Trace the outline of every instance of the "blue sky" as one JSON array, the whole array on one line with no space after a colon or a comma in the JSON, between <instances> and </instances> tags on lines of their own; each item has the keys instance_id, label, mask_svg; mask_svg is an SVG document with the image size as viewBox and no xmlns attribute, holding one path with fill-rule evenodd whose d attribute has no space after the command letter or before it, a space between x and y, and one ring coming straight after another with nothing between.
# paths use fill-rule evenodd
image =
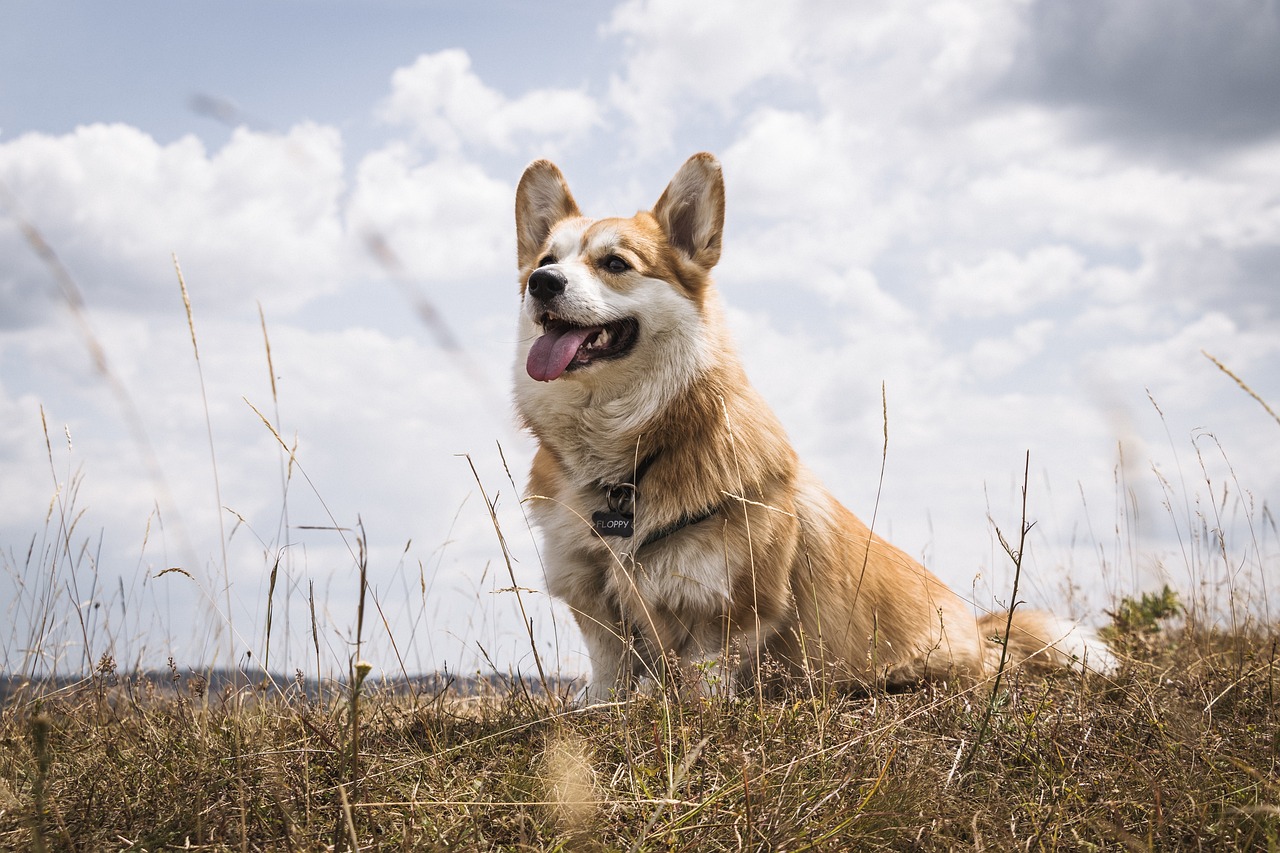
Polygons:
<instances>
[{"instance_id":1,"label":"blue sky","mask_svg":"<svg viewBox=\"0 0 1280 853\"><path fill-rule=\"evenodd\" d=\"M187 106L194 95L205 94L233 101L268 126L284 127L305 119L368 133L370 104L385 94L390 70L409 63L420 54L465 44L479 72L497 86L520 88L528 79L530 40L525 33L547 17L536 5L516 2L327 2L323 0L260 3L243 0L173 4L131 0L106 6L84 2L17 2L1 9L4 79L10 81L0 96L6 119L25 129L59 133L91 121L127 121L165 142L193 132L210 144L226 139L220 128L195 121ZM558 3L556 32L576 49L572 56L539 66L539 83L576 86L585 80L600 49L593 36L610 11L604 4Z\"/></svg>"},{"instance_id":2,"label":"blue sky","mask_svg":"<svg viewBox=\"0 0 1280 853\"><path fill-rule=\"evenodd\" d=\"M1030 450L1032 535L1022 599L1096 619L1115 596L1169 581L1211 604L1241 601L1271 619L1277 537L1269 506L1280 487L1280 424L1201 353L1210 351L1274 406L1280 401L1280 12L1277 2L1130 2L680 3L664 0L595 4L316 2L244 3L5 3L0 15L0 477L0 588L8 605L0 669L74 671L108 651L125 663L197 665L264 657L268 598L272 600L272 669L314 671L308 597L315 589L324 668L344 669L355 620L353 534L311 528L364 525L381 616L365 651L385 671L529 667L529 651L503 557L464 454L471 457L511 544L517 586L541 589L539 558L516 498L532 448L513 426L509 400L516 307L511 201L523 164L546 155L560 163L585 210L602 216L650 206L689 153L711 149L725 162L730 212L718 279L749 374L779 412L802 456L849 506L983 607L1008 600L1008 566L994 529L1016 529L1024 454ZM570 673L585 667L565 612L528 592L541 652ZM34 226L69 270L84 301L85 331L19 226ZM197 365L171 255L177 255L190 294L199 348ZM292 472L256 407L298 454ZM106 352L108 376L93 368L92 345ZM273 399L262 326L265 320L276 384ZM885 479L879 477L887 411L889 440Z\"/></svg>"}]
</instances>

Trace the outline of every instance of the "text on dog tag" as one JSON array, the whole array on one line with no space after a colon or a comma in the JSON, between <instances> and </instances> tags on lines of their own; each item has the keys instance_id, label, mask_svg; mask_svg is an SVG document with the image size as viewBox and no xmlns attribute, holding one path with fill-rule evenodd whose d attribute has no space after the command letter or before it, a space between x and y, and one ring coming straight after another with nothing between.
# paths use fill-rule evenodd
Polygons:
<instances>
[{"instance_id":1,"label":"text on dog tag","mask_svg":"<svg viewBox=\"0 0 1280 853\"><path fill-rule=\"evenodd\" d=\"M629 538L633 536L634 528L632 516L609 510L595 512L592 517L594 529L602 536L612 536Z\"/></svg>"}]
</instances>

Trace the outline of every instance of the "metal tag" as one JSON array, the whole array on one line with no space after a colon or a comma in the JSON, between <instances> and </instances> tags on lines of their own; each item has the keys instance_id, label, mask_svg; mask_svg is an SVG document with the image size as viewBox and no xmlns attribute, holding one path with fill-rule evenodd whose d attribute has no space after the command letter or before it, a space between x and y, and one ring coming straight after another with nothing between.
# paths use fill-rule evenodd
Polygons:
<instances>
[{"instance_id":1,"label":"metal tag","mask_svg":"<svg viewBox=\"0 0 1280 853\"><path fill-rule=\"evenodd\" d=\"M628 538L632 537L634 533L633 516L610 510L594 512L592 518L595 531L602 536L610 536Z\"/></svg>"}]
</instances>

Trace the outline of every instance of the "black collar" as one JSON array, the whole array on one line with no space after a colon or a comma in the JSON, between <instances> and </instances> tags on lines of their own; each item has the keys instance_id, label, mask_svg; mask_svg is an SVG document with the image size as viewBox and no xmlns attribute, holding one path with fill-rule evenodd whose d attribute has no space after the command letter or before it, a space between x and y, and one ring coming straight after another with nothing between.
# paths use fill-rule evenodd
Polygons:
<instances>
[{"instance_id":1,"label":"black collar","mask_svg":"<svg viewBox=\"0 0 1280 853\"><path fill-rule=\"evenodd\" d=\"M655 452L636 465L631 482L613 484L601 482L600 486L605 492L608 510L595 513L592 518L596 531L603 536L618 536L630 538L634 531L634 514L639 482L659 457ZM652 532L636 549L643 548L684 529L712 517L719 511L719 505L714 505L696 514L684 516L675 522Z\"/></svg>"},{"instance_id":2,"label":"black collar","mask_svg":"<svg viewBox=\"0 0 1280 853\"><path fill-rule=\"evenodd\" d=\"M606 492L621 486L626 487L635 488L657 460L660 454L657 451L641 460L635 467L630 480L622 483L614 484L599 480L599 484Z\"/></svg>"},{"instance_id":3,"label":"black collar","mask_svg":"<svg viewBox=\"0 0 1280 853\"><path fill-rule=\"evenodd\" d=\"M718 505L706 509L693 516L686 515L679 520L650 534L640 546L642 548L654 543L687 527L701 522L715 515L719 509Z\"/></svg>"}]
</instances>

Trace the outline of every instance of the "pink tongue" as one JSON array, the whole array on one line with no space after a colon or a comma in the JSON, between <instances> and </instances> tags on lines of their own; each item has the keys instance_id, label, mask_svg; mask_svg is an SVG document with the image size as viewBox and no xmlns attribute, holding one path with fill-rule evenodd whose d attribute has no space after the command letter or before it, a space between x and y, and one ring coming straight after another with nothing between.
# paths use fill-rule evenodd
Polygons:
<instances>
[{"instance_id":1,"label":"pink tongue","mask_svg":"<svg viewBox=\"0 0 1280 853\"><path fill-rule=\"evenodd\" d=\"M540 381L551 381L562 375L574 358L581 345L594 333L600 331L602 327L572 328L547 332L535 341L530 350L527 358L526 369L531 378Z\"/></svg>"}]
</instances>

